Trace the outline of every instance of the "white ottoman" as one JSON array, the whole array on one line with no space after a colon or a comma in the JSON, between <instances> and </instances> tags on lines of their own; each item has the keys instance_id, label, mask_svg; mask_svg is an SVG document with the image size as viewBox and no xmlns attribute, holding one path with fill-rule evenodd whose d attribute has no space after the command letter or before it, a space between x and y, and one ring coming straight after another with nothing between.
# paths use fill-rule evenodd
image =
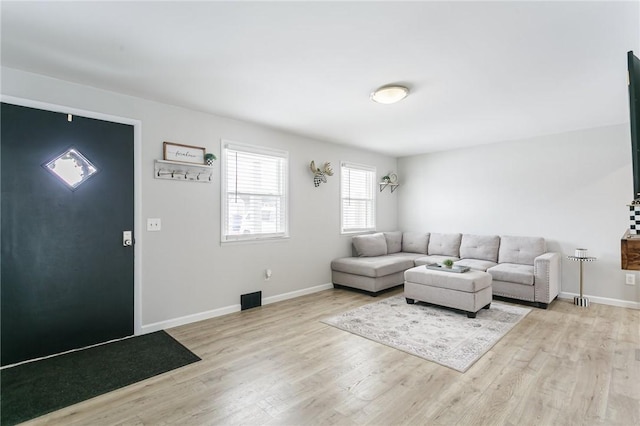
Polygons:
<instances>
[{"instance_id":1,"label":"white ottoman","mask_svg":"<svg viewBox=\"0 0 640 426\"><path fill-rule=\"evenodd\" d=\"M472 270L462 273L447 272L428 269L424 266L418 266L407 270L404 274L405 278L404 293L407 303L412 304L416 301L420 301L466 311L469 318L475 318L478 311L483 308L489 309L492 298L492 278L490 274L485 272Z\"/></svg>"}]
</instances>

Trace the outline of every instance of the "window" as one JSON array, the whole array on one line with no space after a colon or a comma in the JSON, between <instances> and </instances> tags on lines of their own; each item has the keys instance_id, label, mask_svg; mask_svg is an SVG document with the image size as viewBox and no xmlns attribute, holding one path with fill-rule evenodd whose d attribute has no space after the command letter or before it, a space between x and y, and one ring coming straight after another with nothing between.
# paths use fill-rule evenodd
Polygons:
<instances>
[{"instance_id":1,"label":"window","mask_svg":"<svg viewBox=\"0 0 640 426\"><path fill-rule=\"evenodd\" d=\"M288 237L287 171L288 165L288 152L266 148L223 141L222 166L222 242Z\"/></svg>"},{"instance_id":2,"label":"window","mask_svg":"<svg viewBox=\"0 0 640 426\"><path fill-rule=\"evenodd\" d=\"M341 165L341 233L347 233L362 232L375 230L375 180L376 170L374 167L343 162Z\"/></svg>"}]
</instances>

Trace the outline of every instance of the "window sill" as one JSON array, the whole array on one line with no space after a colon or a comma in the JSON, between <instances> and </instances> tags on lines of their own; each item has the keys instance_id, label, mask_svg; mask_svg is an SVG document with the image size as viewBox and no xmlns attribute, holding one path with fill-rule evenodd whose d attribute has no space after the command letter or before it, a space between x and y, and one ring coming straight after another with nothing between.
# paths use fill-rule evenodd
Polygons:
<instances>
[{"instance_id":1,"label":"window sill","mask_svg":"<svg viewBox=\"0 0 640 426\"><path fill-rule=\"evenodd\" d=\"M347 231L341 231L341 235L351 235L366 234L373 233L377 232L376 229L369 229L367 230Z\"/></svg>"},{"instance_id":2,"label":"window sill","mask_svg":"<svg viewBox=\"0 0 640 426\"><path fill-rule=\"evenodd\" d=\"M285 236L271 237L264 237L246 238L236 239L224 240L220 242L221 246L232 245L255 244L275 243L282 242L287 242L290 238L289 234Z\"/></svg>"}]
</instances>

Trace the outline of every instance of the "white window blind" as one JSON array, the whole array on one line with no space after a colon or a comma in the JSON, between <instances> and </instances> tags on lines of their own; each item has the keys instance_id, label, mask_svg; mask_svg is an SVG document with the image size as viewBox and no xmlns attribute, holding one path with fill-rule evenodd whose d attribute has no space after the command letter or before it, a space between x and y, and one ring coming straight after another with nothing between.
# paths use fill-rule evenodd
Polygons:
<instances>
[{"instance_id":1,"label":"white window blind","mask_svg":"<svg viewBox=\"0 0 640 426\"><path fill-rule=\"evenodd\" d=\"M341 233L349 233L375 230L376 226L375 221L375 182L376 170L374 167L343 162L341 165Z\"/></svg>"},{"instance_id":2,"label":"white window blind","mask_svg":"<svg viewBox=\"0 0 640 426\"><path fill-rule=\"evenodd\" d=\"M223 149L222 216L222 241L252 240L270 238L288 237L288 202L287 194L288 152L234 143L224 143Z\"/></svg>"}]
</instances>

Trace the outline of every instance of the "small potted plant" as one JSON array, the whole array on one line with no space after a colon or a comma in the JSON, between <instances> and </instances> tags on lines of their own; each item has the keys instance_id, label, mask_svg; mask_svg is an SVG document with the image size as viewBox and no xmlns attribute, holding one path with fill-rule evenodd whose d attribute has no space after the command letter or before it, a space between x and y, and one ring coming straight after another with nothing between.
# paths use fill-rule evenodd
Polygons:
<instances>
[{"instance_id":1,"label":"small potted plant","mask_svg":"<svg viewBox=\"0 0 640 426\"><path fill-rule=\"evenodd\" d=\"M388 183L386 184L390 183L390 179L391 180L389 175L386 175L382 177L382 182L384 183Z\"/></svg>"},{"instance_id":2,"label":"small potted plant","mask_svg":"<svg viewBox=\"0 0 640 426\"><path fill-rule=\"evenodd\" d=\"M210 165L209 166L213 165L214 160L216 160L217 159L214 153L206 153L205 156L204 155L206 165Z\"/></svg>"},{"instance_id":3,"label":"small potted plant","mask_svg":"<svg viewBox=\"0 0 640 426\"><path fill-rule=\"evenodd\" d=\"M454 263L453 260L449 259L447 259L442 262L442 264L443 266L448 269L451 269Z\"/></svg>"}]
</instances>

